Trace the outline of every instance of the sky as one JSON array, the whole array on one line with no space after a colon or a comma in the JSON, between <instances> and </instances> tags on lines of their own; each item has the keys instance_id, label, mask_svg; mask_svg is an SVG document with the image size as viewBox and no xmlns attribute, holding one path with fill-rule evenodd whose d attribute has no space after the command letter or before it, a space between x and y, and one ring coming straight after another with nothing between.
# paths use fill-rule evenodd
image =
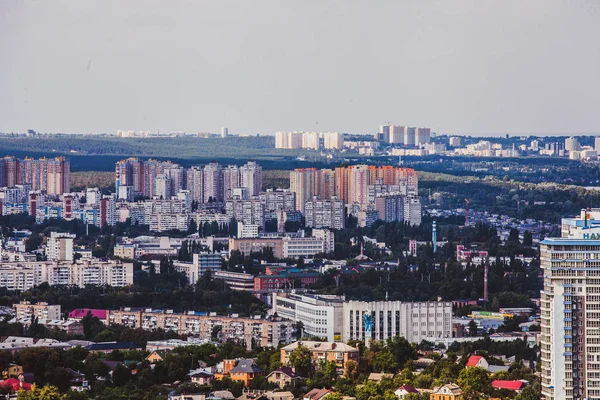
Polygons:
<instances>
[{"instance_id":1,"label":"sky","mask_svg":"<svg viewBox=\"0 0 600 400\"><path fill-rule=\"evenodd\" d=\"M0 0L0 132L23 132L30 128L40 132L91 133L114 132L119 129L170 132L218 132L223 125L232 133L274 134L277 130L334 131L353 133L375 132L384 123L430 127L434 132L475 135L600 133L600 2L595 0L470 0L368 0L236 0L157 0L70 0Z\"/></svg>"}]
</instances>

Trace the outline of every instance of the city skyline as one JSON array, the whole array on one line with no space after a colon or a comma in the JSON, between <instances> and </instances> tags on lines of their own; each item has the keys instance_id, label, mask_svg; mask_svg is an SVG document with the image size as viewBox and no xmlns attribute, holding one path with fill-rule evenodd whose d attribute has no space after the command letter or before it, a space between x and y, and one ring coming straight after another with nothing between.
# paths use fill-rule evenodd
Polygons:
<instances>
[{"instance_id":1,"label":"city skyline","mask_svg":"<svg viewBox=\"0 0 600 400\"><path fill-rule=\"evenodd\" d=\"M555 0L515 5L503 2L413 2L350 3L263 2L246 5L230 2L173 3L166 7L160 2L78 3L2 2L0 48L6 62L0 67L0 108L1 132L21 132L31 129L48 132L97 133L124 129L197 132L204 130L217 133L225 125L231 133L272 134L279 130L370 132L386 122L431 127L432 131L453 134L491 135L512 134L571 134L600 132L594 108L600 82L595 72L599 57L588 39L598 36L600 28L595 22L600 5L590 1L573 4Z\"/></svg>"}]
</instances>

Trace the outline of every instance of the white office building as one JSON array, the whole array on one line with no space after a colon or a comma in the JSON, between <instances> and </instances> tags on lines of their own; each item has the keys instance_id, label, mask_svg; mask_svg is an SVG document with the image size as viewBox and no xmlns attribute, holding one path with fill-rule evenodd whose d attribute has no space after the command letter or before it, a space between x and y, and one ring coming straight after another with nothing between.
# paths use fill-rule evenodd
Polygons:
<instances>
[{"instance_id":1,"label":"white office building","mask_svg":"<svg viewBox=\"0 0 600 400\"><path fill-rule=\"evenodd\" d=\"M303 330L302 337L317 337L325 339L330 342L341 341L341 329L343 325L343 312L344 296L305 294L281 293L272 293L272 303L273 307L272 312L281 317L297 322L302 322Z\"/></svg>"},{"instance_id":2,"label":"white office building","mask_svg":"<svg viewBox=\"0 0 600 400\"><path fill-rule=\"evenodd\" d=\"M402 336L412 343L419 343L423 340L427 340L452 337L452 302L420 302L380 301L372 302L350 301L343 304L343 318L344 324L342 334L342 341L346 342L350 340L386 340L395 336ZM367 330L367 319L371 324L371 332Z\"/></svg>"}]
</instances>

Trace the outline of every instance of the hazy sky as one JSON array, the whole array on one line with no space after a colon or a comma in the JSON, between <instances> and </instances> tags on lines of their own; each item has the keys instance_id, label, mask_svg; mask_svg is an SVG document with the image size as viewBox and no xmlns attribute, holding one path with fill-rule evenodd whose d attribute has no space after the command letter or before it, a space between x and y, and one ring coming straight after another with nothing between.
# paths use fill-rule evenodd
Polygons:
<instances>
[{"instance_id":1,"label":"hazy sky","mask_svg":"<svg viewBox=\"0 0 600 400\"><path fill-rule=\"evenodd\" d=\"M431 1L238 0L185 1L173 0L58 1L0 0L0 131L22 132L30 128L43 132L112 132L121 129L199 132L217 132L223 124L233 133L273 133L278 130L332 130L354 133L371 132L386 121L408 125L430 126L434 131L474 134L600 132L600 1L515 0Z\"/></svg>"}]
</instances>

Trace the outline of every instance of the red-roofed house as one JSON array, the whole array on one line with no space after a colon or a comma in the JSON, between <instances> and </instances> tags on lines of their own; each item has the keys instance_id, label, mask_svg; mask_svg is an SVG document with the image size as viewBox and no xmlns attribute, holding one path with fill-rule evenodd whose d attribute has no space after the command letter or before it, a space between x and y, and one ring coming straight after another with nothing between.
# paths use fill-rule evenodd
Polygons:
<instances>
[{"instance_id":1,"label":"red-roofed house","mask_svg":"<svg viewBox=\"0 0 600 400\"><path fill-rule=\"evenodd\" d=\"M470 356L465 366L468 367L478 367L483 368L487 370L489 365L485 358L481 356L471 355L473 356Z\"/></svg>"},{"instance_id":2,"label":"red-roofed house","mask_svg":"<svg viewBox=\"0 0 600 400\"><path fill-rule=\"evenodd\" d=\"M320 400L333 393L333 391L325 388L320 389L316 388L314 388L303 396L303 400Z\"/></svg>"},{"instance_id":3,"label":"red-roofed house","mask_svg":"<svg viewBox=\"0 0 600 400\"><path fill-rule=\"evenodd\" d=\"M77 320L79 321L85 317L89 313L98 318L102 323L106 324L107 319L108 315L108 310L98 309L94 309L82 308L80 309L75 309L68 314L68 319L73 320Z\"/></svg>"},{"instance_id":4,"label":"red-roofed house","mask_svg":"<svg viewBox=\"0 0 600 400\"><path fill-rule=\"evenodd\" d=\"M13 378L9 378L0 382L0 387L4 388L8 388L12 389L13 393L19 390L23 390L27 391L31 390L31 384L22 382L20 380Z\"/></svg>"},{"instance_id":5,"label":"red-roofed house","mask_svg":"<svg viewBox=\"0 0 600 400\"><path fill-rule=\"evenodd\" d=\"M496 389L504 389L513 390L517 392L518 393L526 386L528 382L524 380L493 380L491 383L492 387Z\"/></svg>"},{"instance_id":6,"label":"red-roofed house","mask_svg":"<svg viewBox=\"0 0 600 400\"><path fill-rule=\"evenodd\" d=\"M407 385L401 385L395 392L396 395L399 400L403 400L408 394L413 393L420 393L413 386Z\"/></svg>"}]
</instances>

